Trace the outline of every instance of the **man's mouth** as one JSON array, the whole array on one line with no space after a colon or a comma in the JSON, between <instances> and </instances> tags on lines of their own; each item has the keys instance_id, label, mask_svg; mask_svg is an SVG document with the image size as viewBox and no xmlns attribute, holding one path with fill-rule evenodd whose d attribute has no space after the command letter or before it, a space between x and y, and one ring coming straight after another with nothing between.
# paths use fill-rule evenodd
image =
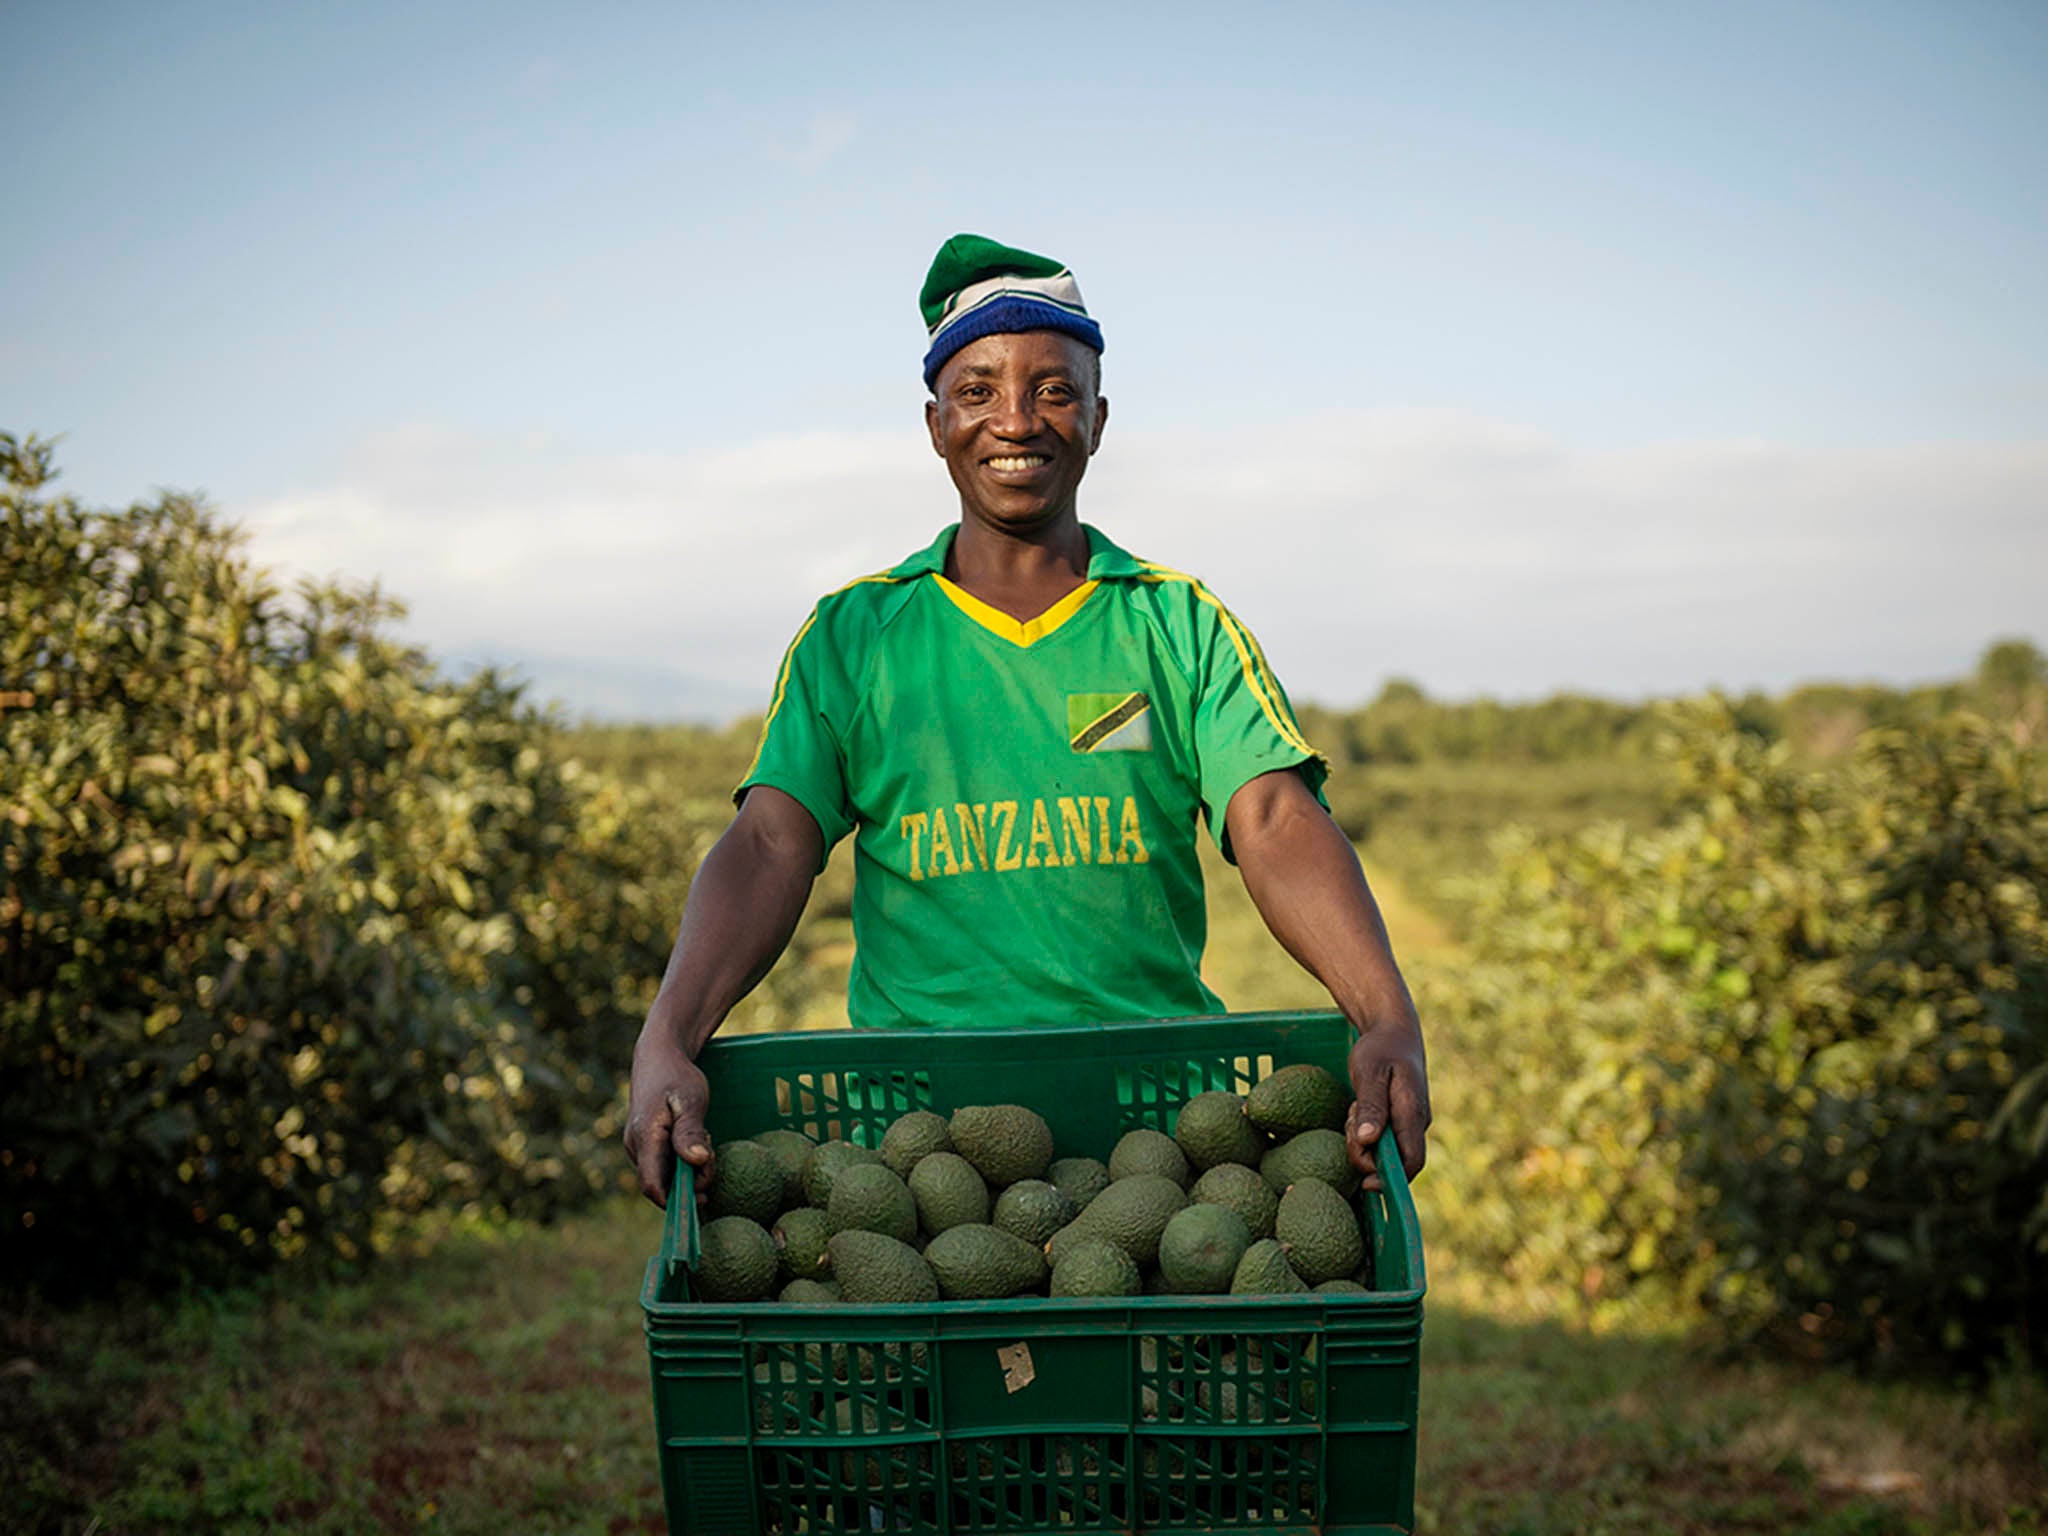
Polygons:
<instances>
[{"instance_id":1,"label":"man's mouth","mask_svg":"<svg viewBox=\"0 0 2048 1536\"><path fill-rule=\"evenodd\" d=\"M983 460L986 466L998 472L1024 472L1039 469L1050 464L1051 458L1045 455L1028 454L996 457Z\"/></svg>"}]
</instances>

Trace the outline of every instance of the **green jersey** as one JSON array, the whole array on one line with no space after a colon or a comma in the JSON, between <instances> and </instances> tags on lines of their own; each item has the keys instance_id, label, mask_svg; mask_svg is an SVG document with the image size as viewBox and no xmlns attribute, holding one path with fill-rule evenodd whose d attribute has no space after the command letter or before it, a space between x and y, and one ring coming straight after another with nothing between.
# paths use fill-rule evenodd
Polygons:
<instances>
[{"instance_id":1,"label":"green jersey","mask_svg":"<svg viewBox=\"0 0 2048 1536\"><path fill-rule=\"evenodd\" d=\"M949 527L923 552L824 597L798 632L781 665L756 758L734 798L761 784L789 793L816 818L828 850L849 832L857 838L849 1017L856 1027L1094 1022L1221 1011L1199 974L1207 924L1196 838L1203 816L1229 858L1223 815L1233 792L1262 772L1297 766L1320 799L1325 771L1251 633L1197 580L1131 556L1090 527L1087 581L1041 616L1023 623L973 598L942 574L957 527Z\"/></svg>"}]
</instances>

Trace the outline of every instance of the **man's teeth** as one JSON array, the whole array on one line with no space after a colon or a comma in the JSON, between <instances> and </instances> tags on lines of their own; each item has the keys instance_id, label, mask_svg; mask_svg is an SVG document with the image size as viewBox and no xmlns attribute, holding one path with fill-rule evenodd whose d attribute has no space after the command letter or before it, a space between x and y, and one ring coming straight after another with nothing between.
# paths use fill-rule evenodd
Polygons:
<instances>
[{"instance_id":1,"label":"man's teeth","mask_svg":"<svg viewBox=\"0 0 2048 1536\"><path fill-rule=\"evenodd\" d=\"M1024 471L1044 466L1050 462L1049 457L1038 455L1023 455L1019 456L997 457L987 460L988 466L998 471Z\"/></svg>"}]
</instances>

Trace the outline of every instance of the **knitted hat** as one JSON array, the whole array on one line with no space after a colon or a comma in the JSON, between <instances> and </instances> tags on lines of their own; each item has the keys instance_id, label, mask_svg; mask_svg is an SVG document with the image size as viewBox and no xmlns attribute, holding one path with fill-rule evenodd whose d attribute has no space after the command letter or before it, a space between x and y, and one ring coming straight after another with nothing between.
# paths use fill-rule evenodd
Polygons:
<instances>
[{"instance_id":1,"label":"knitted hat","mask_svg":"<svg viewBox=\"0 0 2048 1536\"><path fill-rule=\"evenodd\" d=\"M1058 262L972 234L956 234L937 252L920 295L920 306L932 341L924 360L924 381L930 389L945 361L964 346L991 334L1050 329L1073 336L1100 354L1104 345L1099 325L1089 317L1072 273Z\"/></svg>"}]
</instances>

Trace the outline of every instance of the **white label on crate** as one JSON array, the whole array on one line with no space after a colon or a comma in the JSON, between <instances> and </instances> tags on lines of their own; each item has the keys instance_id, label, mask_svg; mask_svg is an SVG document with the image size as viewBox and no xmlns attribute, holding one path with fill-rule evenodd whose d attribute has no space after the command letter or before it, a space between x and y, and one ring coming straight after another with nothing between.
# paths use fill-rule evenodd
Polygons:
<instances>
[{"instance_id":1,"label":"white label on crate","mask_svg":"<svg viewBox=\"0 0 2048 1536\"><path fill-rule=\"evenodd\" d=\"M1035 1370L1028 1345L1020 1342L1016 1345L998 1348L996 1352L998 1362L1004 1372L1007 1391L1013 1394L1031 1384L1035 1378Z\"/></svg>"}]
</instances>

